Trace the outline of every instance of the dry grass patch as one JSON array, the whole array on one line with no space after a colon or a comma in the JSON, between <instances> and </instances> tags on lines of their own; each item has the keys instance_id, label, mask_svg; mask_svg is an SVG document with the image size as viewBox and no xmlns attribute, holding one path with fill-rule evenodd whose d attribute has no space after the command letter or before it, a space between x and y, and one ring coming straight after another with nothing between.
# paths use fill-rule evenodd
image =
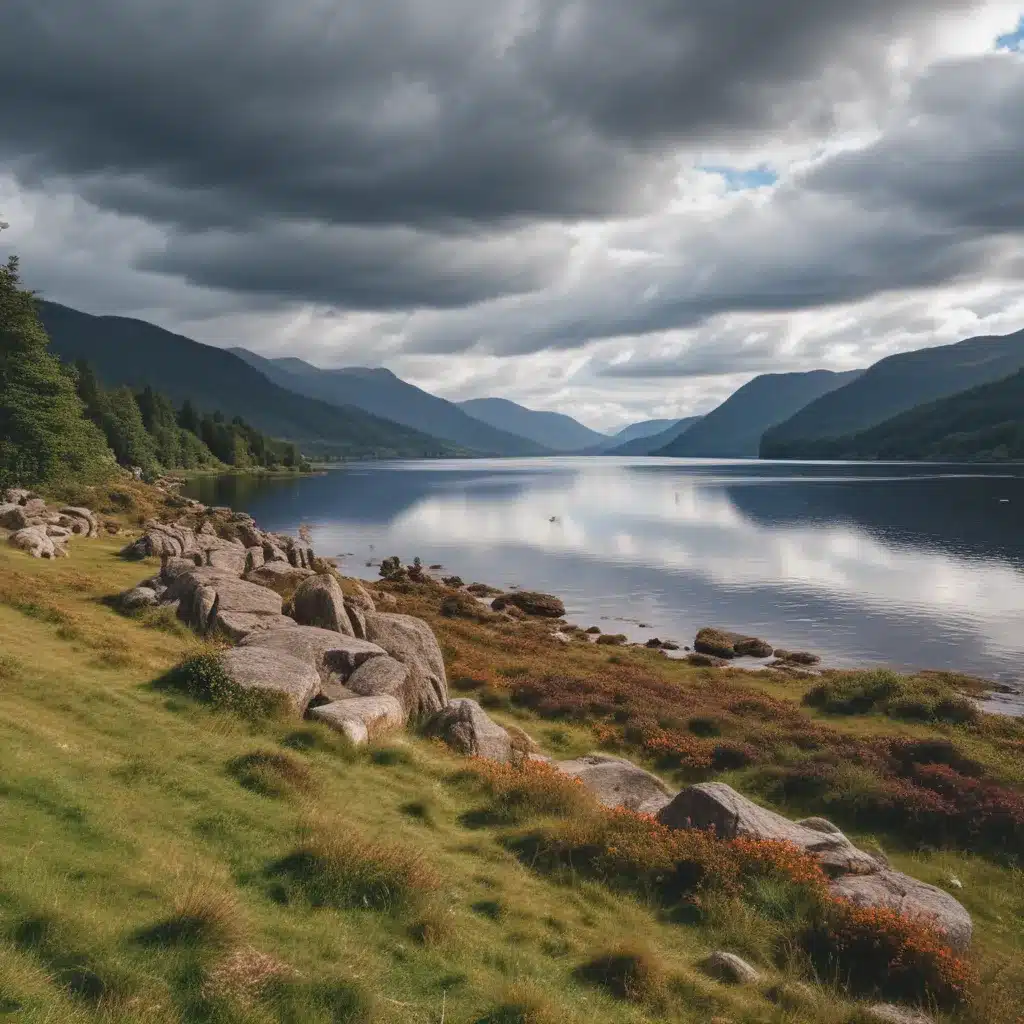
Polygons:
<instances>
[{"instance_id":1,"label":"dry grass patch","mask_svg":"<svg viewBox=\"0 0 1024 1024\"><path fill-rule=\"evenodd\" d=\"M224 887L209 881L198 881L190 885L175 902L173 915L138 933L138 940L146 945L167 946L185 945L223 948L235 944L244 930L242 916L235 897Z\"/></svg>"},{"instance_id":2,"label":"dry grass patch","mask_svg":"<svg viewBox=\"0 0 1024 1024\"><path fill-rule=\"evenodd\" d=\"M208 974L203 986L204 998L233 998L247 1005L265 992L272 983L279 980L296 978L298 972L282 961L251 946L233 950L216 963Z\"/></svg>"},{"instance_id":3,"label":"dry grass patch","mask_svg":"<svg viewBox=\"0 0 1024 1024\"><path fill-rule=\"evenodd\" d=\"M269 797L280 798L297 794L309 794L317 789L316 780L308 764L298 757L284 751L258 750L232 760L228 766L229 773L245 788Z\"/></svg>"},{"instance_id":4,"label":"dry grass patch","mask_svg":"<svg viewBox=\"0 0 1024 1024\"><path fill-rule=\"evenodd\" d=\"M656 1008L664 1006L668 995L668 974L661 960L648 948L639 944L619 947L595 957L578 967L576 973L581 980L601 988L619 999Z\"/></svg>"}]
</instances>

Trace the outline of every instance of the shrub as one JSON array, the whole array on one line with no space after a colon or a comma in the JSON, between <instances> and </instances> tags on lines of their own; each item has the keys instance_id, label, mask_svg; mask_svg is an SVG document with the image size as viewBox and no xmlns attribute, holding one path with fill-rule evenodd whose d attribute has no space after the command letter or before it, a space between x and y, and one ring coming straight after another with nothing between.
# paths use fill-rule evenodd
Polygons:
<instances>
[{"instance_id":1,"label":"shrub","mask_svg":"<svg viewBox=\"0 0 1024 1024\"><path fill-rule=\"evenodd\" d=\"M441 614L448 618L463 618L483 624L494 621L496 615L474 598L462 592L446 596L442 601L440 607Z\"/></svg>"},{"instance_id":2,"label":"shrub","mask_svg":"<svg viewBox=\"0 0 1024 1024\"><path fill-rule=\"evenodd\" d=\"M145 944L165 946L182 945L197 945L225 947L237 941L242 929L240 914L234 897L228 892L209 883L198 883L189 887L176 901L173 915L138 933L138 939Z\"/></svg>"},{"instance_id":3,"label":"shrub","mask_svg":"<svg viewBox=\"0 0 1024 1024\"><path fill-rule=\"evenodd\" d=\"M259 750L234 759L228 764L229 772L243 787L266 796L280 798L297 792L308 793L315 789L315 781L309 766L302 760L286 752Z\"/></svg>"},{"instance_id":4,"label":"shrub","mask_svg":"<svg viewBox=\"0 0 1024 1024\"><path fill-rule=\"evenodd\" d=\"M620 646L626 644L628 639L625 634L602 634L597 637L596 643L602 645Z\"/></svg>"},{"instance_id":5,"label":"shrub","mask_svg":"<svg viewBox=\"0 0 1024 1024\"><path fill-rule=\"evenodd\" d=\"M341 908L364 908L387 912L395 912L416 906L423 898L440 890L441 881L435 870L419 852L408 847L367 837L346 827L321 824L312 828L306 841L290 855L272 866L271 873L283 879L311 905Z\"/></svg>"},{"instance_id":6,"label":"shrub","mask_svg":"<svg viewBox=\"0 0 1024 1024\"><path fill-rule=\"evenodd\" d=\"M393 582L401 581L406 578L406 571L401 562L399 556L392 556L382 560L379 570L379 574L382 579Z\"/></svg>"},{"instance_id":7,"label":"shrub","mask_svg":"<svg viewBox=\"0 0 1024 1024\"><path fill-rule=\"evenodd\" d=\"M157 687L176 689L219 709L234 712L248 718L263 718L279 716L288 710L287 700L283 695L267 691L247 690L237 686L230 678L216 654L204 653L188 659L166 673L157 683Z\"/></svg>"},{"instance_id":8,"label":"shrub","mask_svg":"<svg viewBox=\"0 0 1024 1024\"><path fill-rule=\"evenodd\" d=\"M481 758L472 758L470 766L454 775L454 781L471 782L489 797L489 811L492 821L500 823L519 823L534 815L549 815L565 817L587 813L593 809L593 802L578 780L565 775L549 764L526 759L504 764Z\"/></svg>"},{"instance_id":9,"label":"shrub","mask_svg":"<svg viewBox=\"0 0 1024 1024\"><path fill-rule=\"evenodd\" d=\"M908 918L889 908L864 908L842 901L834 901L826 910L821 921L803 936L803 942L819 974L836 977L859 993L876 993L888 998L932 1001L945 1008L955 1007L966 999L974 980L971 965L953 954L938 931L921 921Z\"/></svg>"}]
</instances>

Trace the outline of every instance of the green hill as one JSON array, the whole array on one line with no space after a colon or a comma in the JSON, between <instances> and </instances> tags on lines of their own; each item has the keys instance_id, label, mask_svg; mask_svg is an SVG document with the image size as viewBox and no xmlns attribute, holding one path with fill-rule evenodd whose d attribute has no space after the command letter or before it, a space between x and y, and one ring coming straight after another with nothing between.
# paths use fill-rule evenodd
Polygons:
<instances>
[{"instance_id":1,"label":"green hill","mask_svg":"<svg viewBox=\"0 0 1024 1024\"><path fill-rule=\"evenodd\" d=\"M472 416L455 404L431 394L403 380L385 368L352 367L324 370L296 358L268 359L237 347L233 353L280 386L297 393L341 407L356 407L377 416L382 416L479 454L501 456L534 456L551 454L551 450L531 440L498 429Z\"/></svg>"},{"instance_id":2,"label":"green hill","mask_svg":"<svg viewBox=\"0 0 1024 1024\"><path fill-rule=\"evenodd\" d=\"M1024 366L1024 330L1011 335L976 337L954 344L917 350L888 357L871 366L855 381L811 403L784 422L765 433L759 452L763 458L806 458L812 446L807 442L853 435L922 404L952 395L971 387L1003 379Z\"/></svg>"},{"instance_id":3,"label":"green hill","mask_svg":"<svg viewBox=\"0 0 1024 1024\"><path fill-rule=\"evenodd\" d=\"M809 372L760 375L740 388L719 406L680 434L671 443L652 453L661 456L718 458L757 457L762 435L771 427L785 420L809 403L855 380L863 371L859 370L837 373L826 370L815 370Z\"/></svg>"},{"instance_id":4,"label":"green hill","mask_svg":"<svg viewBox=\"0 0 1024 1024\"><path fill-rule=\"evenodd\" d=\"M1024 459L1024 369L1005 379L976 387L944 399L925 404L852 436L807 443L804 450L807 457L837 459L929 460L933 459L978 460Z\"/></svg>"},{"instance_id":5,"label":"green hill","mask_svg":"<svg viewBox=\"0 0 1024 1024\"><path fill-rule=\"evenodd\" d=\"M433 457L457 454L452 445L355 408L340 408L281 388L232 352L199 343L141 320L111 316L94 316L51 302L39 301L39 314L51 340L50 350L67 363L83 360L91 364L105 385L112 387L125 385L137 391L151 384L177 404L190 400L201 409L219 409L228 419L238 416L268 435L300 444L307 453L353 457Z\"/></svg>"},{"instance_id":6,"label":"green hill","mask_svg":"<svg viewBox=\"0 0 1024 1024\"><path fill-rule=\"evenodd\" d=\"M459 407L471 416L498 429L526 438L549 449L561 452L576 452L609 442L608 437L583 425L568 415L553 412L532 410L509 400L500 398L479 398L458 403Z\"/></svg>"}]
</instances>

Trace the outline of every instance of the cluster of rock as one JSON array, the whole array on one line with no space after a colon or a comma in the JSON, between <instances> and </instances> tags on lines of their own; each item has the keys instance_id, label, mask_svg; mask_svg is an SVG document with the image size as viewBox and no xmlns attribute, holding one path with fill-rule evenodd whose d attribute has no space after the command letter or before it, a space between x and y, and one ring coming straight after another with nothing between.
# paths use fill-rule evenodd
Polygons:
<instances>
[{"instance_id":1,"label":"cluster of rock","mask_svg":"<svg viewBox=\"0 0 1024 1024\"><path fill-rule=\"evenodd\" d=\"M9 543L33 557L49 559L68 556L67 543L72 537L95 537L100 531L99 521L91 509L75 506L50 507L43 499L24 489L10 488L3 495L4 500L0 504L0 528L9 531Z\"/></svg>"}]
</instances>

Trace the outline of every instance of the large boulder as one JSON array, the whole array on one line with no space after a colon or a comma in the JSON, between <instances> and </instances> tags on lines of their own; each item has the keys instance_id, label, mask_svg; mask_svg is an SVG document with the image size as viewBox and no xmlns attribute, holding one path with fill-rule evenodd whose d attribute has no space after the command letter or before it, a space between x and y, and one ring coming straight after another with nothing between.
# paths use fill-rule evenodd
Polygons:
<instances>
[{"instance_id":1,"label":"large boulder","mask_svg":"<svg viewBox=\"0 0 1024 1024\"><path fill-rule=\"evenodd\" d=\"M511 760L513 749L511 739L507 731L489 718L477 702L466 698L453 700L431 720L428 733L441 738L451 747L461 753L501 762Z\"/></svg>"},{"instance_id":2,"label":"large boulder","mask_svg":"<svg viewBox=\"0 0 1024 1024\"><path fill-rule=\"evenodd\" d=\"M594 754L567 761L558 762L556 766L562 773L578 779L595 797L603 805L610 808L620 807L646 814L655 815L672 800L672 792L660 779L627 760L609 755Z\"/></svg>"},{"instance_id":3,"label":"large boulder","mask_svg":"<svg viewBox=\"0 0 1024 1024\"><path fill-rule=\"evenodd\" d=\"M218 656L228 678L240 689L248 691L259 691L279 695L296 715L302 716L320 687L320 677L310 664L283 651L265 648L238 646L223 652Z\"/></svg>"},{"instance_id":4,"label":"large boulder","mask_svg":"<svg viewBox=\"0 0 1024 1024\"><path fill-rule=\"evenodd\" d=\"M244 613L218 610L212 627L216 633L236 643L256 632L286 628L297 626L294 619L284 615Z\"/></svg>"},{"instance_id":5,"label":"large boulder","mask_svg":"<svg viewBox=\"0 0 1024 1024\"><path fill-rule=\"evenodd\" d=\"M772 656L773 650L771 645L758 638L710 627L705 627L698 631L694 643L694 649L697 653L730 660L735 657L745 657L766 658Z\"/></svg>"},{"instance_id":6,"label":"large boulder","mask_svg":"<svg viewBox=\"0 0 1024 1024\"><path fill-rule=\"evenodd\" d=\"M254 632L241 641L240 647L257 647L286 654L303 662L314 670L323 684L347 684L350 678L365 661L385 656L385 651L380 647L367 641L321 628L297 625L291 628Z\"/></svg>"},{"instance_id":7,"label":"large boulder","mask_svg":"<svg viewBox=\"0 0 1024 1024\"><path fill-rule=\"evenodd\" d=\"M414 717L428 717L448 705L447 681L443 658L435 636L429 626L420 619L401 614L372 612L365 615L366 638L409 669L408 689L410 714Z\"/></svg>"},{"instance_id":8,"label":"large boulder","mask_svg":"<svg viewBox=\"0 0 1024 1024\"><path fill-rule=\"evenodd\" d=\"M78 506L63 506L58 510L60 517L65 517L72 522L62 525L69 525L73 532L88 537L96 537L100 531L98 519L90 509Z\"/></svg>"},{"instance_id":9,"label":"large boulder","mask_svg":"<svg viewBox=\"0 0 1024 1024\"><path fill-rule=\"evenodd\" d=\"M739 836L788 842L813 855L827 872L834 875L854 873L865 874L876 872L883 866L876 858L856 848L842 832L821 819L816 819L815 827L798 824L749 800L726 784L710 782L687 787L659 812L659 820L668 827L677 829L688 828L713 829L719 837L729 839ZM824 830L822 825L831 827L831 831Z\"/></svg>"},{"instance_id":10,"label":"large boulder","mask_svg":"<svg viewBox=\"0 0 1024 1024\"><path fill-rule=\"evenodd\" d=\"M299 624L318 627L353 636L356 636L345 607L345 596L336 578L328 573L308 577L301 582L294 593L292 604L292 615Z\"/></svg>"},{"instance_id":11,"label":"large boulder","mask_svg":"<svg viewBox=\"0 0 1024 1024\"><path fill-rule=\"evenodd\" d=\"M4 498L6 503L17 505L21 505L28 501L33 496L31 492L25 489L19 488L8 488L4 493Z\"/></svg>"},{"instance_id":12,"label":"large boulder","mask_svg":"<svg viewBox=\"0 0 1024 1024\"><path fill-rule=\"evenodd\" d=\"M11 503L0 504L0 527L9 530L15 531L27 528L31 524L22 505Z\"/></svg>"},{"instance_id":13,"label":"large boulder","mask_svg":"<svg viewBox=\"0 0 1024 1024\"><path fill-rule=\"evenodd\" d=\"M511 606L519 609L527 615L552 618L563 618L566 612L564 604L560 599L552 595L528 591L518 591L502 595L494 599L491 606L494 611L502 611Z\"/></svg>"},{"instance_id":14,"label":"large boulder","mask_svg":"<svg viewBox=\"0 0 1024 1024\"><path fill-rule=\"evenodd\" d=\"M9 543L13 546L36 558L42 558L51 559L59 557L66 557L68 553L63 543L63 538L48 536L46 525L34 525L19 530L10 536Z\"/></svg>"},{"instance_id":15,"label":"large boulder","mask_svg":"<svg viewBox=\"0 0 1024 1024\"><path fill-rule=\"evenodd\" d=\"M376 611L376 605L373 598L361 582L353 578L345 578L342 587L344 594L344 606L356 636L366 638L366 624L365 617L367 613Z\"/></svg>"},{"instance_id":16,"label":"large boulder","mask_svg":"<svg viewBox=\"0 0 1024 1024\"><path fill-rule=\"evenodd\" d=\"M125 611L129 611L157 605L159 601L159 595L156 590L148 586L140 585L120 594L117 600L118 605Z\"/></svg>"},{"instance_id":17,"label":"large boulder","mask_svg":"<svg viewBox=\"0 0 1024 1024\"><path fill-rule=\"evenodd\" d=\"M291 596L302 581L316 574L312 570L290 565L287 561L275 560L268 560L265 564L246 573L246 580L263 587L271 589L283 596Z\"/></svg>"},{"instance_id":18,"label":"large boulder","mask_svg":"<svg viewBox=\"0 0 1024 1024\"><path fill-rule=\"evenodd\" d=\"M309 713L310 718L324 723L347 736L352 743L360 745L404 726L405 718L404 710L397 698L386 696L358 697L335 701L312 708Z\"/></svg>"},{"instance_id":19,"label":"large boulder","mask_svg":"<svg viewBox=\"0 0 1024 1024\"><path fill-rule=\"evenodd\" d=\"M144 526L145 533L123 549L121 555L126 558L139 559L152 556L163 558L189 558L200 563L204 560L199 547L195 530L183 524L166 524L151 519Z\"/></svg>"},{"instance_id":20,"label":"large boulder","mask_svg":"<svg viewBox=\"0 0 1024 1024\"><path fill-rule=\"evenodd\" d=\"M366 659L348 678L345 685L352 693L362 696L393 696L402 704L406 717L416 713L418 706L418 694L410 681L413 677L409 667L389 656Z\"/></svg>"},{"instance_id":21,"label":"large boulder","mask_svg":"<svg viewBox=\"0 0 1024 1024\"><path fill-rule=\"evenodd\" d=\"M968 912L954 897L942 890L898 871L882 870L870 875L847 875L834 880L829 884L832 895L862 907L886 907L897 911L904 916L928 922L938 929L953 950L963 952L970 946L973 928L972 920Z\"/></svg>"},{"instance_id":22,"label":"large boulder","mask_svg":"<svg viewBox=\"0 0 1024 1024\"><path fill-rule=\"evenodd\" d=\"M240 576L246 571L248 560L246 549L239 541L224 540L216 536L197 535L197 542L205 565L224 570Z\"/></svg>"},{"instance_id":23,"label":"large boulder","mask_svg":"<svg viewBox=\"0 0 1024 1024\"><path fill-rule=\"evenodd\" d=\"M274 591L240 579L233 572L203 565L181 572L168 581L168 587L163 596L165 602L179 601L179 616L201 634L214 630L218 616L244 615L257 617L264 616L279 619L282 614L282 599Z\"/></svg>"}]
</instances>

